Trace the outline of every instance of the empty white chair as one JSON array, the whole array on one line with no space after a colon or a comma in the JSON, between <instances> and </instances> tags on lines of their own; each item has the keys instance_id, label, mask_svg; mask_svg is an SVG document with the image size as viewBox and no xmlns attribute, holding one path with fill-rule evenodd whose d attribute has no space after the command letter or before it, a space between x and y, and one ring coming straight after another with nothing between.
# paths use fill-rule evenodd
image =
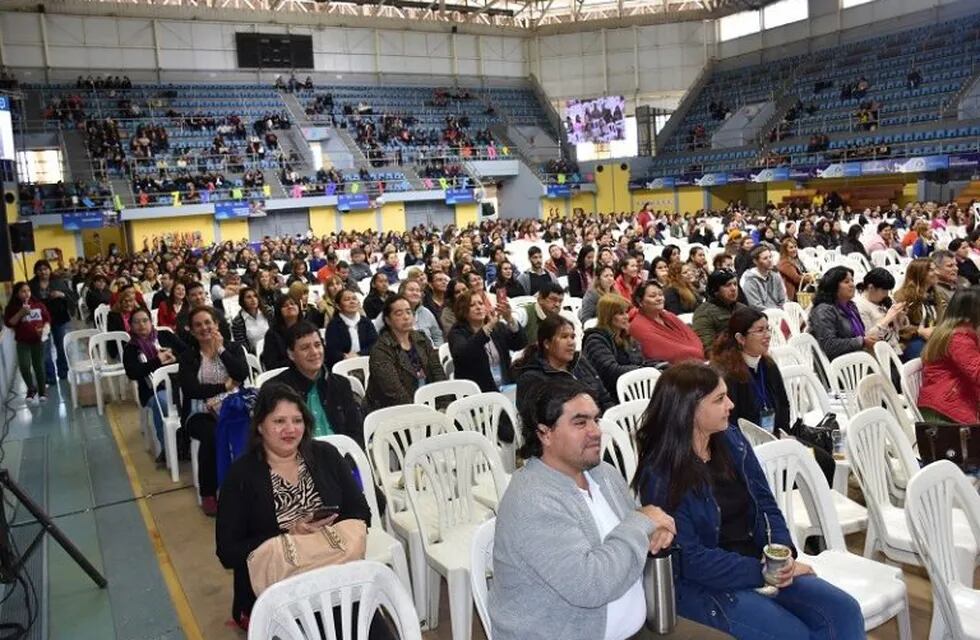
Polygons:
<instances>
[{"instance_id":1,"label":"empty white chair","mask_svg":"<svg viewBox=\"0 0 980 640\"><path fill-rule=\"evenodd\" d=\"M470 582L470 554L473 535L478 526L492 516L492 511L477 502L471 492L475 470L485 468L492 477L498 503L503 494L505 482L503 469L494 444L481 434L469 430L434 436L412 444L405 457L404 480L411 509L419 528L428 569L429 609L427 617L430 629L438 626L440 583L439 576L445 577L448 584L453 640L470 640L472 624L472 594ZM433 520L428 514L434 506L436 516Z\"/></svg>"},{"instance_id":2,"label":"empty white chair","mask_svg":"<svg viewBox=\"0 0 980 640\"><path fill-rule=\"evenodd\" d=\"M101 332L89 338L89 355L93 364L95 389L98 409L100 415L104 414L104 399L102 387L102 381L109 381L111 390L116 388L116 382L125 383L127 376L121 361L123 349L130 339L130 335L123 331L114 331L112 332ZM118 361L113 362L108 349L108 344L114 344L117 352ZM114 389L112 395L117 396ZM126 388L124 383L121 388Z\"/></svg>"},{"instance_id":3,"label":"empty white chair","mask_svg":"<svg viewBox=\"0 0 980 640\"><path fill-rule=\"evenodd\" d=\"M780 369L786 366L798 365L805 366L806 364L802 356L797 349L787 344L780 346L771 346L769 350L769 355L776 363Z\"/></svg>"},{"instance_id":4,"label":"empty white chair","mask_svg":"<svg viewBox=\"0 0 980 640\"><path fill-rule=\"evenodd\" d=\"M369 356L356 356L356 357L340 360L331 367L331 372L336 374L343 375L350 377L359 377L365 389L367 388L370 373L369 368ZM354 375L358 373L362 374L360 376Z\"/></svg>"},{"instance_id":5,"label":"empty white chair","mask_svg":"<svg viewBox=\"0 0 980 640\"><path fill-rule=\"evenodd\" d=\"M798 303L793 301L787 301L783 306L783 310L786 314L788 318L788 323L791 336L800 335L806 320L806 313L802 306Z\"/></svg>"},{"instance_id":6,"label":"empty white chair","mask_svg":"<svg viewBox=\"0 0 980 640\"><path fill-rule=\"evenodd\" d=\"M857 387L860 381L866 376L880 372L877 360L867 352L859 351L841 355L831 361L828 373L831 387L842 401L845 410L850 417L858 412Z\"/></svg>"},{"instance_id":7,"label":"empty white chair","mask_svg":"<svg viewBox=\"0 0 980 640\"><path fill-rule=\"evenodd\" d=\"M829 389L829 382L827 378L829 374L830 363L826 355L812 334L803 332L788 339L787 344L797 349L806 363L806 366L812 370L817 374L817 378L825 388Z\"/></svg>"},{"instance_id":8,"label":"empty white chair","mask_svg":"<svg viewBox=\"0 0 980 640\"><path fill-rule=\"evenodd\" d=\"M380 607L386 610L395 626L400 640L421 640L418 618L408 594L400 584L396 575L384 564L365 560L320 568L285 579L267 588L258 598L252 610L249 621L248 640L308 640L319 637L317 618L325 623L327 638L340 640L367 639L372 619ZM341 619L346 620L338 639L334 634L334 608L339 606ZM357 618L353 617L352 605L359 603Z\"/></svg>"},{"instance_id":9,"label":"empty white chair","mask_svg":"<svg viewBox=\"0 0 980 640\"><path fill-rule=\"evenodd\" d=\"M901 371L901 387L910 411L916 422L921 422L923 419L920 411L917 405L918 399L922 384L922 370L923 366L921 358L915 358L903 364Z\"/></svg>"},{"instance_id":10,"label":"empty white chair","mask_svg":"<svg viewBox=\"0 0 980 640\"><path fill-rule=\"evenodd\" d=\"M261 389L262 385L288 369L288 367L281 367L262 372L255 377L255 389Z\"/></svg>"},{"instance_id":11,"label":"empty white chair","mask_svg":"<svg viewBox=\"0 0 980 640\"><path fill-rule=\"evenodd\" d=\"M105 332L107 329L107 318L110 311L109 305L104 304L100 304L93 313L96 328L101 332Z\"/></svg>"},{"instance_id":12,"label":"empty white chair","mask_svg":"<svg viewBox=\"0 0 980 640\"><path fill-rule=\"evenodd\" d=\"M460 429L479 432L497 447L506 472L512 472L516 467L516 450L517 432L519 422L514 404L503 394L498 392L486 392L472 395L454 401L446 408L446 414L452 424ZM501 420L506 416L513 430L515 436L510 444L499 441L499 431Z\"/></svg>"},{"instance_id":13,"label":"empty white chair","mask_svg":"<svg viewBox=\"0 0 980 640\"><path fill-rule=\"evenodd\" d=\"M73 407L78 409L78 385L82 383L82 377L87 374L94 374L93 362L89 353L88 344L90 338L100 332L96 329L83 329L81 330L71 331L65 334L63 345L68 365L68 379Z\"/></svg>"},{"instance_id":14,"label":"empty white chair","mask_svg":"<svg viewBox=\"0 0 980 640\"><path fill-rule=\"evenodd\" d=\"M650 401L646 399L639 399L621 403L610 408L603 413L603 419L614 423L620 427L629 437L634 450L636 452L636 434L641 426L643 415Z\"/></svg>"},{"instance_id":15,"label":"empty white chair","mask_svg":"<svg viewBox=\"0 0 980 640\"><path fill-rule=\"evenodd\" d=\"M591 318L583 322L583 331L596 327L598 322L598 318Z\"/></svg>"},{"instance_id":16,"label":"empty white chair","mask_svg":"<svg viewBox=\"0 0 980 640\"><path fill-rule=\"evenodd\" d=\"M436 404L437 400L451 398L450 402L481 393L479 385L471 380L462 379L458 380L454 379L427 383L416 390L414 397L415 404L424 405L433 408L437 408Z\"/></svg>"},{"instance_id":17,"label":"empty white chair","mask_svg":"<svg viewBox=\"0 0 980 640\"><path fill-rule=\"evenodd\" d=\"M902 367L902 363L897 353L890 343L880 339L874 346L874 355L879 365L880 371L890 383L893 379L892 374L896 373L900 374Z\"/></svg>"},{"instance_id":18,"label":"empty white chair","mask_svg":"<svg viewBox=\"0 0 980 640\"><path fill-rule=\"evenodd\" d=\"M177 483L179 479L177 444L176 432L180 427L180 419L178 409L176 405L171 376L176 375L179 368L179 364L171 364L159 368L151 374L150 383L155 395L155 400L163 418L163 428L164 440L161 444L165 452L167 465L170 472L172 482ZM162 388L166 399L163 403L156 392Z\"/></svg>"},{"instance_id":19,"label":"empty white chair","mask_svg":"<svg viewBox=\"0 0 980 640\"><path fill-rule=\"evenodd\" d=\"M454 362L451 354L451 350L448 342L444 342L438 349L438 354L440 362L447 377L452 379L454 376Z\"/></svg>"},{"instance_id":20,"label":"empty white chair","mask_svg":"<svg viewBox=\"0 0 980 640\"><path fill-rule=\"evenodd\" d=\"M637 461L634 444L629 434L615 423L603 418L599 421L601 432L601 455L602 459L608 457L627 482L632 482L637 466Z\"/></svg>"},{"instance_id":21,"label":"empty white chair","mask_svg":"<svg viewBox=\"0 0 980 640\"><path fill-rule=\"evenodd\" d=\"M257 377L262 373L263 369L260 359L257 355L246 352L245 357L248 364L250 373L249 380L254 387L255 385Z\"/></svg>"},{"instance_id":22,"label":"empty white chair","mask_svg":"<svg viewBox=\"0 0 980 640\"><path fill-rule=\"evenodd\" d=\"M577 297L565 296L562 303L562 309L571 313L578 319L582 304L582 299Z\"/></svg>"},{"instance_id":23,"label":"empty white chair","mask_svg":"<svg viewBox=\"0 0 980 640\"><path fill-rule=\"evenodd\" d=\"M863 410L876 407L883 407L896 418L910 442L914 447L916 437L912 418L906 410L901 400L895 391L893 386L882 373L874 373L866 376L858 384L856 395L858 409Z\"/></svg>"},{"instance_id":24,"label":"empty white chair","mask_svg":"<svg viewBox=\"0 0 980 640\"><path fill-rule=\"evenodd\" d=\"M379 510L373 475L366 454L354 440L340 433L316 438L334 446L342 456L349 457L353 462L354 469L358 475L371 516L371 525L368 529L366 547L365 559L380 562L391 567L402 583L407 593L411 593L411 583L406 552L402 543L384 529Z\"/></svg>"},{"instance_id":25,"label":"empty white chair","mask_svg":"<svg viewBox=\"0 0 980 640\"><path fill-rule=\"evenodd\" d=\"M772 309L767 309L763 312L767 317L772 337L772 344L776 346L783 346L787 344L787 339L783 331L784 325L791 333L791 335L799 335L799 330L792 334L792 321L787 313L781 309L776 308Z\"/></svg>"},{"instance_id":26,"label":"empty white chair","mask_svg":"<svg viewBox=\"0 0 980 640\"><path fill-rule=\"evenodd\" d=\"M973 588L973 575L962 576L954 569L965 564L957 556L954 518L957 513L962 513L975 539L980 539L980 498L973 484L956 465L947 460L940 460L927 466L916 474L909 483L906 495L906 518L916 549L928 573L932 587L933 611L930 638L934 640L950 637L957 639L974 640L980 639L980 591Z\"/></svg>"},{"instance_id":27,"label":"empty white chair","mask_svg":"<svg viewBox=\"0 0 980 640\"><path fill-rule=\"evenodd\" d=\"M470 565L471 587L476 608L486 636L487 640L492 640L491 623L489 613L489 584L493 576L493 546L495 530L495 518L491 518L479 526L473 535L470 558Z\"/></svg>"},{"instance_id":28,"label":"empty white chair","mask_svg":"<svg viewBox=\"0 0 980 640\"><path fill-rule=\"evenodd\" d=\"M651 367L641 367L641 368L628 372L620 376L616 385L619 402L627 402L633 400L651 400L656 383L662 373L658 369Z\"/></svg>"},{"instance_id":29,"label":"empty white chair","mask_svg":"<svg viewBox=\"0 0 980 640\"><path fill-rule=\"evenodd\" d=\"M787 439L762 444L755 449L777 503L789 523L798 519L797 509L809 511L806 519L817 523L817 533L823 536L827 549L816 555L808 555L802 552L801 539L794 537L794 545L801 551L799 559L813 567L817 575L854 597L861 607L867 631L897 617L900 640L911 640L910 620L907 593L901 569L875 562L848 552L830 493L813 456L798 442Z\"/></svg>"},{"instance_id":30,"label":"empty white chair","mask_svg":"<svg viewBox=\"0 0 980 640\"><path fill-rule=\"evenodd\" d=\"M882 408L871 408L859 413L851 420L846 444L849 456L865 497L871 521L867 531L864 552L865 557L872 557L875 551L880 551L891 560L920 566L920 558L915 552L904 509L891 503L888 482L890 461L889 450L893 451L911 485L918 466L907 439L894 417ZM953 536L959 562L956 570L963 576L972 575L977 551L977 543L961 513L953 516Z\"/></svg>"}]
</instances>

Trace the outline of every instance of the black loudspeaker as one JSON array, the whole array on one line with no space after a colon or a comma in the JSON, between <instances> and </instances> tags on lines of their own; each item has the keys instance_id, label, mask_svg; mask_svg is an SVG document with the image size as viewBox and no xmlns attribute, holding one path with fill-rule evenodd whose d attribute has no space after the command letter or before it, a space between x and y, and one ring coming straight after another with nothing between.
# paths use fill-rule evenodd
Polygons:
<instances>
[{"instance_id":1,"label":"black loudspeaker","mask_svg":"<svg viewBox=\"0 0 980 640\"><path fill-rule=\"evenodd\" d=\"M9 225L10 235L10 247L12 253L31 253L35 251L35 244L33 228L33 223L30 221L19 221Z\"/></svg>"},{"instance_id":2,"label":"black loudspeaker","mask_svg":"<svg viewBox=\"0 0 980 640\"><path fill-rule=\"evenodd\" d=\"M489 202L481 202L482 214L483 217L488 217L493 216L496 212L493 203Z\"/></svg>"},{"instance_id":3,"label":"black loudspeaker","mask_svg":"<svg viewBox=\"0 0 980 640\"><path fill-rule=\"evenodd\" d=\"M12 282L14 278L13 269L13 259L10 247L8 228L6 221L6 206L0 205L0 282Z\"/></svg>"}]
</instances>

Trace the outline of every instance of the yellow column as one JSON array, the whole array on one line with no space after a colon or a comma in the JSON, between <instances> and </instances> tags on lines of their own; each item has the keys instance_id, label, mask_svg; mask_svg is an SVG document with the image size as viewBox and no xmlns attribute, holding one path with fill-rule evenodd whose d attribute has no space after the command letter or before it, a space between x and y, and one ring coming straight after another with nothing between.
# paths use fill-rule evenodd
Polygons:
<instances>
[{"instance_id":1,"label":"yellow column","mask_svg":"<svg viewBox=\"0 0 980 640\"><path fill-rule=\"evenodd\" d=\"M479 203L467 203L465 204L459 204L455 205L455 214L456 226L461 228L471 223L476 223L479 219Z\"/></svg>"},{"instance_id":2,"label":"yellow column","mask_svg":"<svg viewBox=\"0 0 980 640\"><path fill-rule=\"evenodd\" d=\"M336 229L337 211L335 207L331 206L325 207L311 207L309 210L309 216L310 228L315 236L320 237L334 233Z\"/></svg>"},{"instance_id":3,"label":"yellow column","mask_svg":"<svg viewBox=\"0 0 980 640\"><path fill-rule=\"evenodd\" d=\"M402 232L406 230L406 221L405 206L403 202L384 203L381 210L382 220L382 227L381 231L391 231Z\"/></svg>"}]
</instances>

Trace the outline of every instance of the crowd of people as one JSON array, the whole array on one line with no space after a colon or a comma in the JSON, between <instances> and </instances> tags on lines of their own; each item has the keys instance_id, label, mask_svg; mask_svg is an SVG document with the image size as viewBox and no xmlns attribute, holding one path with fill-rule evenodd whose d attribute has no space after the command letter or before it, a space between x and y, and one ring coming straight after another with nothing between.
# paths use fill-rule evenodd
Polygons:
<instances>
[{"instance_id":1,"label":"crowd of people","mask_svg":"<svg viewBox=\"0 0 980 640\"><path fill-rule=\"evenodd\" d=\"M178 364L179 457L189 457L189 440L198 441L199 492L204 513L217 516L217 554L235 574L234 619L245 626L254 598L245 558L263 542L283 531L301 534L317 530L323 505L331 504L338 519L369 520L362 493L335 449L310 437L342 433L364 446L363 417L372 411L413 402L416 389L448 378L437 350L447 343L457 379L473 380L482 391L513 392L521 424L500 427L501 441L519 441L523 468L514 476L498 510L494 584L490 596L495 638L563 637L560 629L616 627L609 637L630 638L644 618L639 578L646 550L684 545L677 611L706 639L713 630L746 639L777 623L820 638L829 625L841 639L864 637L858 603L796 561L780 576L780 596L771 600L752 591L764 582L759 557L767 535L792 547L785 523L734 420L746 417L774 434L789 428L789 401L776 362L768 355L772 330L765 312L812 293L807 326L829 359L887 341L903 359L921 357L925 364L919 408L934 421L961 424L978 422L980 343L980 229L954 205L915 204L856 212L819 206L752 211L735 202L725 210L683 216L650 210L549 220L497 220L443 229L415 228L403 233L353 231L201 246L151 237L133 254L72 260L61 270L39 260L30 283L18 283L3 319L15 333L20 368L32 404L44 400L46 381L65 374L62 341L81 290L90 317L101 304L109 305L108 328L131 334L121 357L162 440L162 415L147 377L161 365ZM625 478L600 462L598 416L616 403L619 376L642 366L664 371L637 437L640 464L635 478ZM219 482L214 435L223 403L249 380L248 353L258 356L265 369L286 368L261 389L253 411L253 443ZM800 258L800 248L819 246L863 255L891 249L912 258L900 287L890 271L875 267L858 279L847 265L813 273ZM367 354L370 372L363 398L330 369L337 361ZM512 261L514 241L531 241L523 271ZM946 250L934 244L937 229L956 230ZM834 460L815 450L820 467L832 477ZM582 299L577 319L563 309L571 297ZM671 237L698 243L683 254ZM834 611L830 619L813 613L819 607ZM628 481L644 506L636 509Z\"/></svg>"}]
</instances>

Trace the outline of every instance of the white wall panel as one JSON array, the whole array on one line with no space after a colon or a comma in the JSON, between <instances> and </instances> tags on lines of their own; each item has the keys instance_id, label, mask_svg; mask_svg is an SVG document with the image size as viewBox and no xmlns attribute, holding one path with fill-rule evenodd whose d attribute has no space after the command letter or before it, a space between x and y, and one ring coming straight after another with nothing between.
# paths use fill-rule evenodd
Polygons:
<instances>
[{"instance_id":1,"label":"white wall panel","mask_svg":"<svg viewBox=\"0 0 980 640\"><path fill-rule=\"evenodd\" d=\"M40 67L44 65L43 56L43 51L40 46L24 45L4 44L5 62L8 66L15 67Z\"/></svg>"},{"instance_id":2,"label":"white wall panel","mask_svg":"<svg viewBox=\"0 0 980 640\"><path fill-rule=\"evenodd\" d=\"M40 22L37 15L22 13L2 13L0 17L0 28L3 32L3 39L5 46L16 44L37 44L41 42L41 31Z\"/></svg>"},{"instance_id":3,"label":"white wall panel","mask_svg":"<svg viewBox=\"0 0 980 640\"><path fill-rule=\"evenodd\" d=\"M78 46L84 44L84 19L80 17L57 15L47 15L44 17L46 25L48 43L51 45L65 45Z\"/></svg>"}]
</instances>

